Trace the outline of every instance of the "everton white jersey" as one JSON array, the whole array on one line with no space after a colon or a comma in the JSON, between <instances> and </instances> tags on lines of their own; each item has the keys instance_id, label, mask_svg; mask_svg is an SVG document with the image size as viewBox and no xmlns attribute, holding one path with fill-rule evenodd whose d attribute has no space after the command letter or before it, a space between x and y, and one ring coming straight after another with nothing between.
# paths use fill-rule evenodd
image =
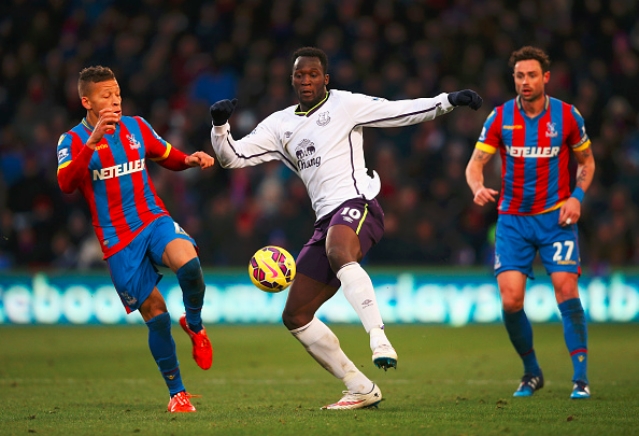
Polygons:
<instances>
[{"instance_id":1,"label":"everton white jersey","mask_svg":"<svg viewBox=\"0 0 639 436\"><path fill-rule=\"evenodd\" d=\"M329 90L326 99L307 112L296 112L296 105L274 113L261 122L252 132L240 140L236 140L231 136L229 124L212 127L211 140L218 160L223 168L237 168L251 166L274 160L281 160L301 178L305 185L317 218L321 218L349 199L358 198L372 199L379 193L381 185L378 174L373 171L373 177L368 175L363 150L363 127L394 127L410 125L432 119L453 109L445 92L434 98L392 101L339 90Z\"/></svg>"}]
</instances>

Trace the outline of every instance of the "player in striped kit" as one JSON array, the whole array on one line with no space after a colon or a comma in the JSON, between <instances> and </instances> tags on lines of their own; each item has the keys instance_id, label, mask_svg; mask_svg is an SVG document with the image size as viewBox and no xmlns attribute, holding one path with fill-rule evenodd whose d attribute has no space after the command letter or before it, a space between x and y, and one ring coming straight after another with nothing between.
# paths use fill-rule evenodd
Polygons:
<instances>
[{"instance_id":1,"label":"player in striped kit","mask_svg":"<svg viewBox=\"0 0 639 436\"><path fill-rule=\"evenodd\" d=\"M169 412L196 412L182 381L174 341L171 334L171 320L164 300L156 285L162 277L155 265L166 266L175 272L182 290L186 312L180 319L181 325L193 342L193 357L203 370L211 367L213 356L212 347L202 323L201 316L205 287L195 242L169 215L162 201L157 195L146 168L147 158L170 170L179 171L193 167L208 168L215 162L211 156L201 151L186 155L161 138L142 117L123 116L118 82L110 68L97 66L86 68L79 73L78 91L87 114L81 123L61 136L57 148L59 186L64 193L72 193L78 188L88 203L94 228L101 245L115 287L128 313L138 309L149 329L148 343L152 354L167 385L171 397L168 407Z\"/></svg>"},{"instance_id":2,"label":"player in striped kit","mask_svg":"<svg viewBox=\"0 0 639 436\"><path fill-rule=\"evenodd\" d=\"M498 150L502 164L502 183L498 209L494 268L502 300L504 320L510 339L524 364L524 375L514 397L530 396L544 385L544 379L534 351L532 329L523 308L527 277L533 278L532 264L537 251L551 279L563 321L565 341L574 367L572 399L590 398L587 374L587 331L585 317L578 290L578 277L581 273L577 223L581 214L581 203L594 175L595 163L582 117L575 107L545 94L545 85L550 79L548 56L541 49L527 46L512 53L509 64L514 70L514 79L517 97L496 108L488 117L466 170L467 181L474 195L474 202L480 206L496 201L497 191L484 186L483 168ZM574 191L570 192L569 153L574 155L578 164Z\"/></svg>"},{"instance_id":3,"label":"player in striped kit","mask_svg":"<svg viewBox=\"0 0 639 436\"><path fill-rule=\"evenodd\" d=\"M341 286L345 296L357 313L370 339L373 363L381 368L397 367L397 354L386 336L371 280L359 263L368 250L380 240L384 231L383 211L375 198L380 190L380 181L376 172L369 176L363 157L363 127L396 127L424 122L451 111L456 105L466 105L476 110L481 104L481 97L471 90L412 100L393 101L337 90L326 90L329 80L327 55L319 49L308 47L296 50L293 57L292 85L300 103L274 113L261 122L252 133L239 140L232 138L228 121L237 101L222 100L211 107L213 122L211 140L219 161L224 168L239 168L279 159L299 176L305 184L317 217L314 234L302 249L297 259L297 275L291 287L283 314L283 322L317 362L346 385L345 396L325 409L353 409L374 406L382 400L381 390L352 363L341 349L338 338L315 314L321 305L332 297Z\"/></svg>"}]
</instances>

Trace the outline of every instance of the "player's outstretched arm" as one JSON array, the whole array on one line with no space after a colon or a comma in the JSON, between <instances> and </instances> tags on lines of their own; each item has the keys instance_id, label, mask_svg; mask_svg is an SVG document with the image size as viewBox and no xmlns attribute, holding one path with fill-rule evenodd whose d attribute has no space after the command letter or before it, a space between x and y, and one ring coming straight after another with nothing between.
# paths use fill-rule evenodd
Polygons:
<instances>
[{"instance_id":1,"label":"player's outstretched arm","mask_svg":"<svg viewBox=\"0 0 639 436\"><path fill-rule=\"evenodd\" d=\"M190 155L186 156L185 161L186 165L191 167L195 167L199 166L202 170L213 166L215 161L213 157L206 153L201 151L198 151Z\"/></svg>"},{"instance_id":2,"label":"player's outstretched arm","mask_svg":"<svg viewBox=\"0 0 639 436\"><path fill-rule=\"evenodd\" d=\"M276 160L280 160L295 171L295 166L284 150L276 130L280 124L278 112L274 113L258 124L256 128L242 139L236 140L232 137L231 130L228 120L237 105L237 99L232 100L222 100L213 104L210 109L213 125L211 132L211 142L218 164L224 168L239 168L258 165L265 162Z\"/></svg>"},{"instance_id":3,"label":"player's outstretched arm","mask_svg":"<svg viewBox=\"0 0 639 436\"><path fill-rule=\"evenodd\" d=\"M173 171L182 171L194 167L200 167L202 170L213 166L214 162L214 158L205 152L197 151L190 155L188 155L177 149L169 144L168 154L166 157L156 158L151 157L151 159L163 167Z\"/></svg>"},{"instance_id":4,"label":"player's outstretched arm","mask_svg":"<svg viewBox=\"0 0 639 436\"><path fill-rule=\"evenodd\" d=\"M477 148L476 147L466 169L466 179L469 186L474 195L474 202L480 206L483 206L490 202L495 202L499 191L484 187L484 181L483 170L485 165L489 162L493 155Z\"/></svg>"},{"instance_id":5,"label":"player's outstretched arm","mask_svg":"<svg viewBox=\"0 0 639 436\"><path fill-rule=\"evenodd\" d=\"M449 102L454 106L467 106L474 110L478 110L482 106L483 100L475 91L468 89L463 90L449 93L448 98Z\"/></svg>"}]
</instances>

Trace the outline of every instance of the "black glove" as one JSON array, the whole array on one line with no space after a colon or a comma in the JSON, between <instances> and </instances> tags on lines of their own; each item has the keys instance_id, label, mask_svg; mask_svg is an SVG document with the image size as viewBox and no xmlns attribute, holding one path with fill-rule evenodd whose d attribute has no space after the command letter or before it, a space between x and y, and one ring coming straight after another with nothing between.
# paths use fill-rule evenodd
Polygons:
<instances>
[{"instance_id":1,"label":"black glove","mask_svg":"<svg viewBox=\"0 0 639 436\"><path fill-rule=\"evenodd\" d=\"M236 99L230 100L226 99L218 101L211 106L210 109L211 116L213 120L213 124L216 126L222 126L227 122L234 110L238 100Z\"/></svg>"},{"instance_id":2,"label":"black glove","mask_svg":"<svg viewBox=\"0 0 639 436\"><path fill-rule=\"evenodd\" d=\"M450 103L454 106L469 106L471 109L476 110L480 108L483 101L481 97L474 91L469 89L465 89L460 91L454 92L448 94L448 99Z\"/></svg>"}]
</instances>

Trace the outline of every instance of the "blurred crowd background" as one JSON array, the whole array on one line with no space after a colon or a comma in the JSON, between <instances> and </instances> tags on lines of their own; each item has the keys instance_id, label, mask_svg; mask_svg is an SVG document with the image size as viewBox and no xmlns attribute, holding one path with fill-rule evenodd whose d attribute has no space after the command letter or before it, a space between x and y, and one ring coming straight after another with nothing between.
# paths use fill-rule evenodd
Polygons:
<instances>
[{"instance_id":1,"label":"blurred crowd background","mask_svg":"<svg viewBox=\"0 0 639 436\"><path fill-rule=\"evenodd\" d=\"M511 71L507 64L510 53L525 44L545 48L552 60L549 94L574 104L585 118L597 165L596 176L583 204L580 227L582 263L595 274L639 262L639 234L637 206L639 199L639 5L634 0L534 1L480 0L216 0L4 0L0 6L0 269L29 268L79 269L106 268L81 194L63 195L56 185L56 146L60 135L79 123L85 114L75 88L80 69L99 64L113 68L122 90L124 114L145 116L159 134L185 153L201 150L211 153L209 104L224 98L240 99L231 121L235 138L240 138L271 113L296 102L290 85L291 53L300 46L315 45L329 54L330 87L392 99L427 97L464 88L476 89L485 100L481 111L457 110L435 121L405 128L364 130L367 166L378 171L383 183L379 198L387 214L385 239L369 253L368 265L491 265L496 209L475 207L463 173L486 116L496 106L515 96ZM245 266L253 251L268 243L282 245L296 254L312 233L314 216L302 182L280 162L239 170L192 170L176 173L148 163L154 184L173 217L198 241L203 266ZM499 156L485 174L487 187L500 188Z\"/></svg>"}]
</instances>

